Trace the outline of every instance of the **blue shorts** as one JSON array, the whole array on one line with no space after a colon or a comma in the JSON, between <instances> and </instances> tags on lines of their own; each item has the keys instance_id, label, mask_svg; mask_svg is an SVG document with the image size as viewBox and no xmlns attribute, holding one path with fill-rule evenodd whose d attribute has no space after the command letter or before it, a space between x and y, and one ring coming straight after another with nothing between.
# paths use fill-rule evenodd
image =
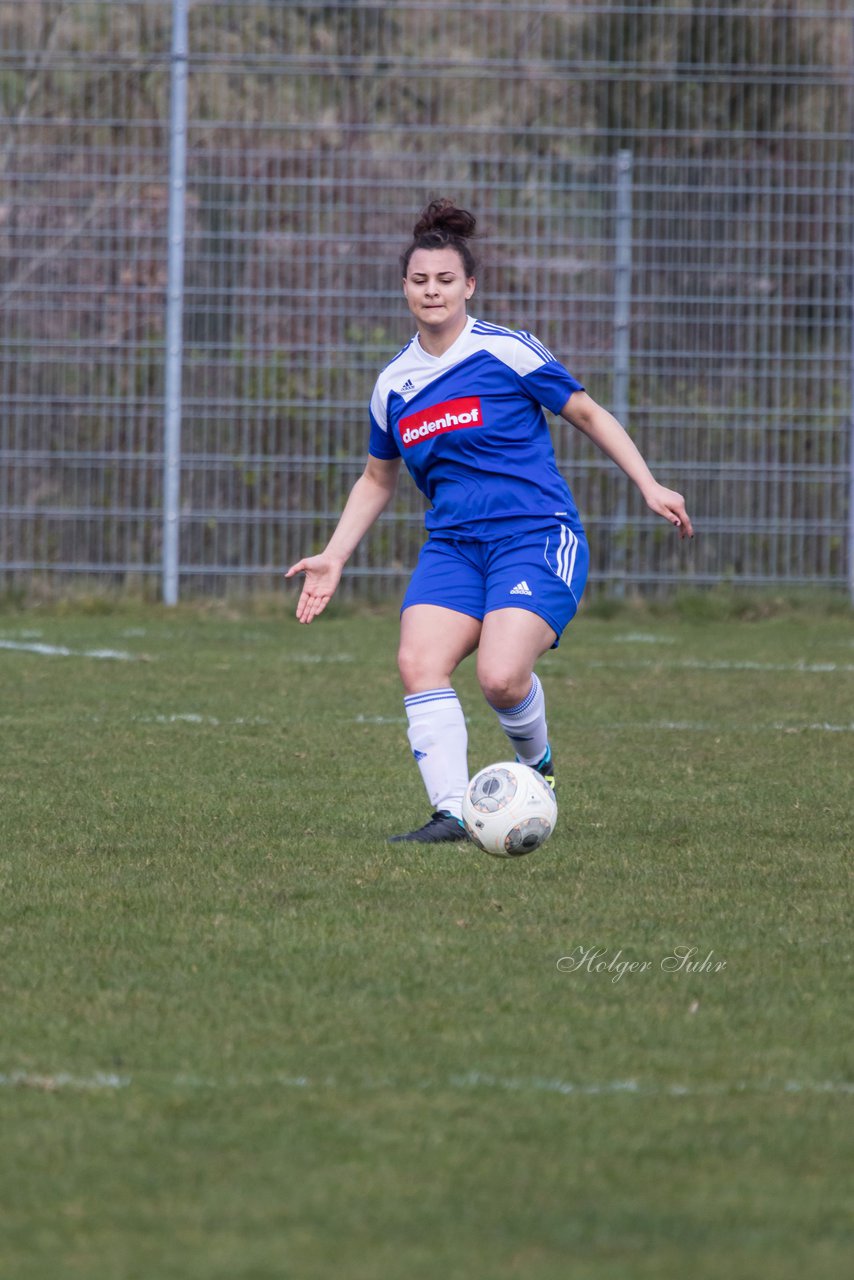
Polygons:
<instances>
[{"instance_id":1,"label":"blue shorts","mask_svg":"<svg viewBox=\"0 0 854 1280\"><path fill-rule=\"evenodd\" d=\"M438 605L481 620L488 612L504 608L521 608L537 614L556 632L556 646L563 631L576 612L588 576L589 550L583 533L558 522L492 542L430 537L423 547L402 603L401 611L418 604Z\"/></svg>"}]
</instances>

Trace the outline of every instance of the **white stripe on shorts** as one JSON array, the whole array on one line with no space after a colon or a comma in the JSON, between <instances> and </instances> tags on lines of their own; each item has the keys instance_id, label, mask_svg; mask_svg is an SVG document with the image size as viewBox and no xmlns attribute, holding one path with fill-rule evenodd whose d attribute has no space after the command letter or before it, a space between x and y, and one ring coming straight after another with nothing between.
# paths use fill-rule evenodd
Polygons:
<instances>
[{"instance_id":1,"label":"white stripe on shorts","mask_svg":"<svg viewBox=\"0 0 854 1280\"><path fill-rule=\"evenodd\" d=\"M578 537L566 526L561 526L561 538L556 554L556 574L571 588L578 546ZM548 564L548 541L547 539L545 557Z\"/></svg>"}]
</instances>

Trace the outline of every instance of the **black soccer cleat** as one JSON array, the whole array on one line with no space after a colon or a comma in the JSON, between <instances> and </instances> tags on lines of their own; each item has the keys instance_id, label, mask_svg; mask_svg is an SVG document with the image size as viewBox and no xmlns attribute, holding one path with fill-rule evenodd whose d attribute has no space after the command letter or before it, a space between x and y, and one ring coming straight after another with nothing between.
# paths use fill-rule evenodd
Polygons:
<instances>
[{"instance_id":1,"label":"black soccer cleat","mask_svg":"<svg viewBox=\"0 0 854 1280\"><path fill-rule=\"evenodd\" d=\"M555 791L555 773L553 760L550 746L548 746L545 754L539 763L533 767L544 779L552 790Z\"/></svg>"},{"instance_id":2,"label":"black soccer cleat","mask_svg":"<svg viewBox=\"0 0 854 1280\"><path fill-rule=\"evenodd\" d=\"M405 834L395 835L388 838L388 842L445 843L450 842L467 841L469 837L461 821L453 815L445 811L437 811L432 814L430 820L421 828Z\"/></svg>"}]
</instances>

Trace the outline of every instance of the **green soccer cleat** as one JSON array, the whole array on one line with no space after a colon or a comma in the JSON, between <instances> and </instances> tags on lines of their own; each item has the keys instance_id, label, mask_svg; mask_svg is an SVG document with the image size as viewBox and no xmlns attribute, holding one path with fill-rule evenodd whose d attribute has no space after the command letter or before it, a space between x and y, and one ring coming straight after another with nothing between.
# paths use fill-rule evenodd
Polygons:
<instances>
[{"instance_id":1,"label":"green soccer cleat","mask_svg":"<svg viewBox=\"0 0 854 1280\"><path fill-rule=\"evenodd\" d=\"M432 814L430 820L422 827L409 833L396 835L389 837L389 842L441 843L467 841L469 837L460 819L445 811L437 811Z\"/></svg>"}]
</instances>

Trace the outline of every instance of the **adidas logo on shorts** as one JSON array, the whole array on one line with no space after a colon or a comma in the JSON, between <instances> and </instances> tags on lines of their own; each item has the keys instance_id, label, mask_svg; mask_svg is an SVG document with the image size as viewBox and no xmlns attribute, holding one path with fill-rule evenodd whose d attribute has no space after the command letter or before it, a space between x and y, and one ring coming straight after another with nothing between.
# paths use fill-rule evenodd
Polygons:
<instances>
[{"instance_id":1,"label":"adidas logo on shorts","mask_svg":"<svg viewBox=\"0 0 854 1280\"><path fill-rule=\"evenodd\" d=\"M517 595L532 596L533 594L526 581L522 580L510 590L510 595Z\"/></svg>"}]
</instances>

